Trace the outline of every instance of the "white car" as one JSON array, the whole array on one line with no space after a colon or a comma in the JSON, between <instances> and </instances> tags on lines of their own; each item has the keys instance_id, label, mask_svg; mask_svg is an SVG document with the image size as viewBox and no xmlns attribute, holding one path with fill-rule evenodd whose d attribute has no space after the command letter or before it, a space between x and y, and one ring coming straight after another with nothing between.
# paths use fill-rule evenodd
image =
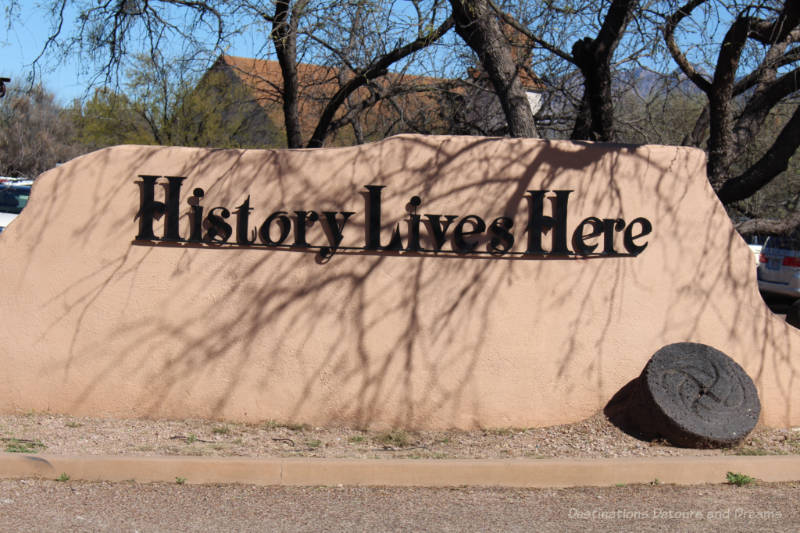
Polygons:
<instances>
[{"instance_id":1,"label":"white car","mask_svg":"<svg viewBox=\"0 0 800 533\"><path fill-rule=\"evenodd\" d=\"M763 246L762 244L748 244L748 246L753 254L756 266L760 263L760 258Z\"/></svg>"},{"instance_id":2,"label":"white car","mask_svg":"<svg viewBox=\"0 0 800 533\"><path fill-rule=\"evenodd\" d=\"M9 223L18 216L27 203L30 195L32 184L32 180L24 180L8 178L4 178L0 180L0 232L2 232Z\"/></svg>"},{"instance_id":3,"label":"white car","mask_svg":"<svg viewBox=\"0 0 800 533\"><path fill-rule=\"evenodd\" d=\"M757 271L759 289L763 292L800 298L800 241L789 237L781 236L768 237L761 251Z\"/></svg>"}]
</instances>

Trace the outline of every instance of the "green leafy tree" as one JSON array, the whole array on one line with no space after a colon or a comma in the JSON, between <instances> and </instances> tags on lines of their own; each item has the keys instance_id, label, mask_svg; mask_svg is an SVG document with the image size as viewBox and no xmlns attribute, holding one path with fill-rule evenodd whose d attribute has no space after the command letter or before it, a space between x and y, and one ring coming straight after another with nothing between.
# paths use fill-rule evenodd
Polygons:
<instances>
[{"instance_id":1,"label":"green leafy tree","mask_svg":"<svg viewBox=\"0 0 800 533\"><path fill-rule=\"evenodd\" d=\"M226 73L211 70L202 77L198 83L182 83L174 97L175 102L171 110L164 115L163 122L167 144L191 146L246 148L266 148L286 146L285 133L273 121L267 110L257 98L241 84L233 83Z\"/></svg>"},{"instance_id":2,"label":"green leafy tree","mask_svg":"<svg viewBox=\"0 0 800 533\"><path fill-rule=\"evenodd\" d=\"M75 125L76 141L87 151L95 150L103 147L120 144L154 144L156 141L147 123L130 100L126 95L103 88L95 91L91 98L82 104L78 101L74 103L71 112L72 119Z\"/></svg>"},{"instance_id":3,"label":"green leafy tree","mask_svg":"<svg viewBox=\"0 0 800 533\"><path fill-rule=\"evenodd\" d=\"M152 144L209 147L242 147L246 148L279 146L283 143L281 133L244 88L230 83L223 73L209 72L199 81L195 78L186 76L186 71L166 67L163 61L157 61L148 56L137 56L126 81L124 93L104 88L96 90L91 98L84 103L76 102L73 112L78 141L88 150L119 144Z\"/></svg>"}]
</instances>

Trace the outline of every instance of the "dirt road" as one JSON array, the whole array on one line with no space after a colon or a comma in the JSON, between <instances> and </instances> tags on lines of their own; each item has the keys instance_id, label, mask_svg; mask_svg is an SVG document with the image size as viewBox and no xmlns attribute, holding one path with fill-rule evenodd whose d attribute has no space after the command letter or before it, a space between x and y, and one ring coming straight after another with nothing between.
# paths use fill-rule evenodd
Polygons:
<instances>
[{"instance_id":1,"label":"dirt road","mask_svg":"<svg viewBox=\"0 0 800 533\"><path fill-rule=\"evenodd\" d=\"M0 530L5 531L346 531L533 531L541 532L594 531L800 531L800 484L757 484L740 487L725 485L682 487L664 485L540 490L521 490L490 488L420 489L340 487L336 488L286 488L233 485L211 485L59 482L36 480L0 481Z\"/></svg>"}]
</instances>

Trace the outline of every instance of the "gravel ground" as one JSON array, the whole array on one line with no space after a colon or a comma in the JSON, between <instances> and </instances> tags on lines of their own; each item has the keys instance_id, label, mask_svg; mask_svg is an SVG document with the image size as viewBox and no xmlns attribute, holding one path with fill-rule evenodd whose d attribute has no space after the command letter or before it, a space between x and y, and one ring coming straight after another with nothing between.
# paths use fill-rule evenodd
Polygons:
<instances>
[{"instance_id":1,"label":"gravel ground","mask_svg":"<svg viewBox=\"0 0 800 533\"><path fill-rule=\"evenodd\" d=\"M174 483L102 483L28 479L0 481L0 531L487 531L751 531L800 531L800 483L696 486L649 485L563 489L319 487L261 487L245 485L190 485ZM55 454L174 455L274 457L424 458L504 458L662 456L740 454L800 454L800 429L756 429L739 447L725 450L695 450L675 448L660 442L642 442L620 431L600 414L579 423L544 428L471 431L377 432L282 425L273 422L251 425L194 420L168 421L103 419L34 413L0 416L0 438L6 451Z\"/></svg>"},{"instance_id":2,"label":"gravel ground","mask_svg":"<svg viewBox=\"0 0 800 533\"><path fill-rule=\"evenodd\" d=\"M733 454L746 455L800 454L800 428L786 429L757 428L739 447L721 450L699 450L675 448L663 442L645 442L623 433L600 414L578 423L542 428L463 431L429 431L411 432L399 430L386 432L313 428L268 422L258 425L213 422L202 420L168 421L80 418L49 414L0 415L0 437L5 451L70 455L156 455L360 458L536 458L559 457L602 458L641 456L669 456Z\"/></svg>"},{"instance_id":3,"label":"gravel ground","mask_svg":"<svg viewBox=\"0 0 800 533\"><path fill-rule=\"evenodd\" d=\"M771 532L800 530L800 484L758 484L739 487L726 485L679 487L666 485L599 488L529 490L486 488L429 489L341 487L328 488L260 487L237 485L200 485L62 482L36 480L0 481L0 531L317 531L394 531L531 531L544 532L627 531Z\"/></svg>"}]
</instances>

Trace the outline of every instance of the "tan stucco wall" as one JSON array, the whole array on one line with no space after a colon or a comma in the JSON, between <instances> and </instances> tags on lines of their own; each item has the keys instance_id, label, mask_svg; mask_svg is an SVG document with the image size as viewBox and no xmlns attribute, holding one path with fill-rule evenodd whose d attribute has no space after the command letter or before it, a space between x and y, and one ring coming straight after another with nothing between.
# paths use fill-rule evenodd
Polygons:
<instances>
[{"instance_id":1,"label":"tan stucco wall","mask_svg":"<svg viewBox=\"0 0 800 533\"><path fill-rule=\"evenodd\" d=\"M710 344L738 361L758 385L766 425L800 425L800 396L797 389L799 333L771 315L758 296L753 259L706 182L703 151L657 146L633 147L531 140L404 136L353 148L286 151L249 151L130 146L110 148L81 157L39 176L29 206L0 237L0 339L4 387L0 387L0 411L43 410L81 415L220 418L250 421L269 419L327 425L434 427L539 426L578 420L597 412L663 345L684 340ZM546 259L473 258L341 253L321 265L310 252L133 244L139 200L138 175L184 176L181 229L188 236L187 199L196 186L207 190L202 205L235 208L249 195L256 225L275 210L356 210L346 229L343 245L363 246L363 185L387 185L383 192L384 244L413 194L423 198L419 213L515 217L515 250L525 250L526 190L570 188L569 232L585 217L649 218L653 225L646 250L637 257ZM318 223L308 231L310 243L326 243Z\"/></svg>"}]
</instances>

